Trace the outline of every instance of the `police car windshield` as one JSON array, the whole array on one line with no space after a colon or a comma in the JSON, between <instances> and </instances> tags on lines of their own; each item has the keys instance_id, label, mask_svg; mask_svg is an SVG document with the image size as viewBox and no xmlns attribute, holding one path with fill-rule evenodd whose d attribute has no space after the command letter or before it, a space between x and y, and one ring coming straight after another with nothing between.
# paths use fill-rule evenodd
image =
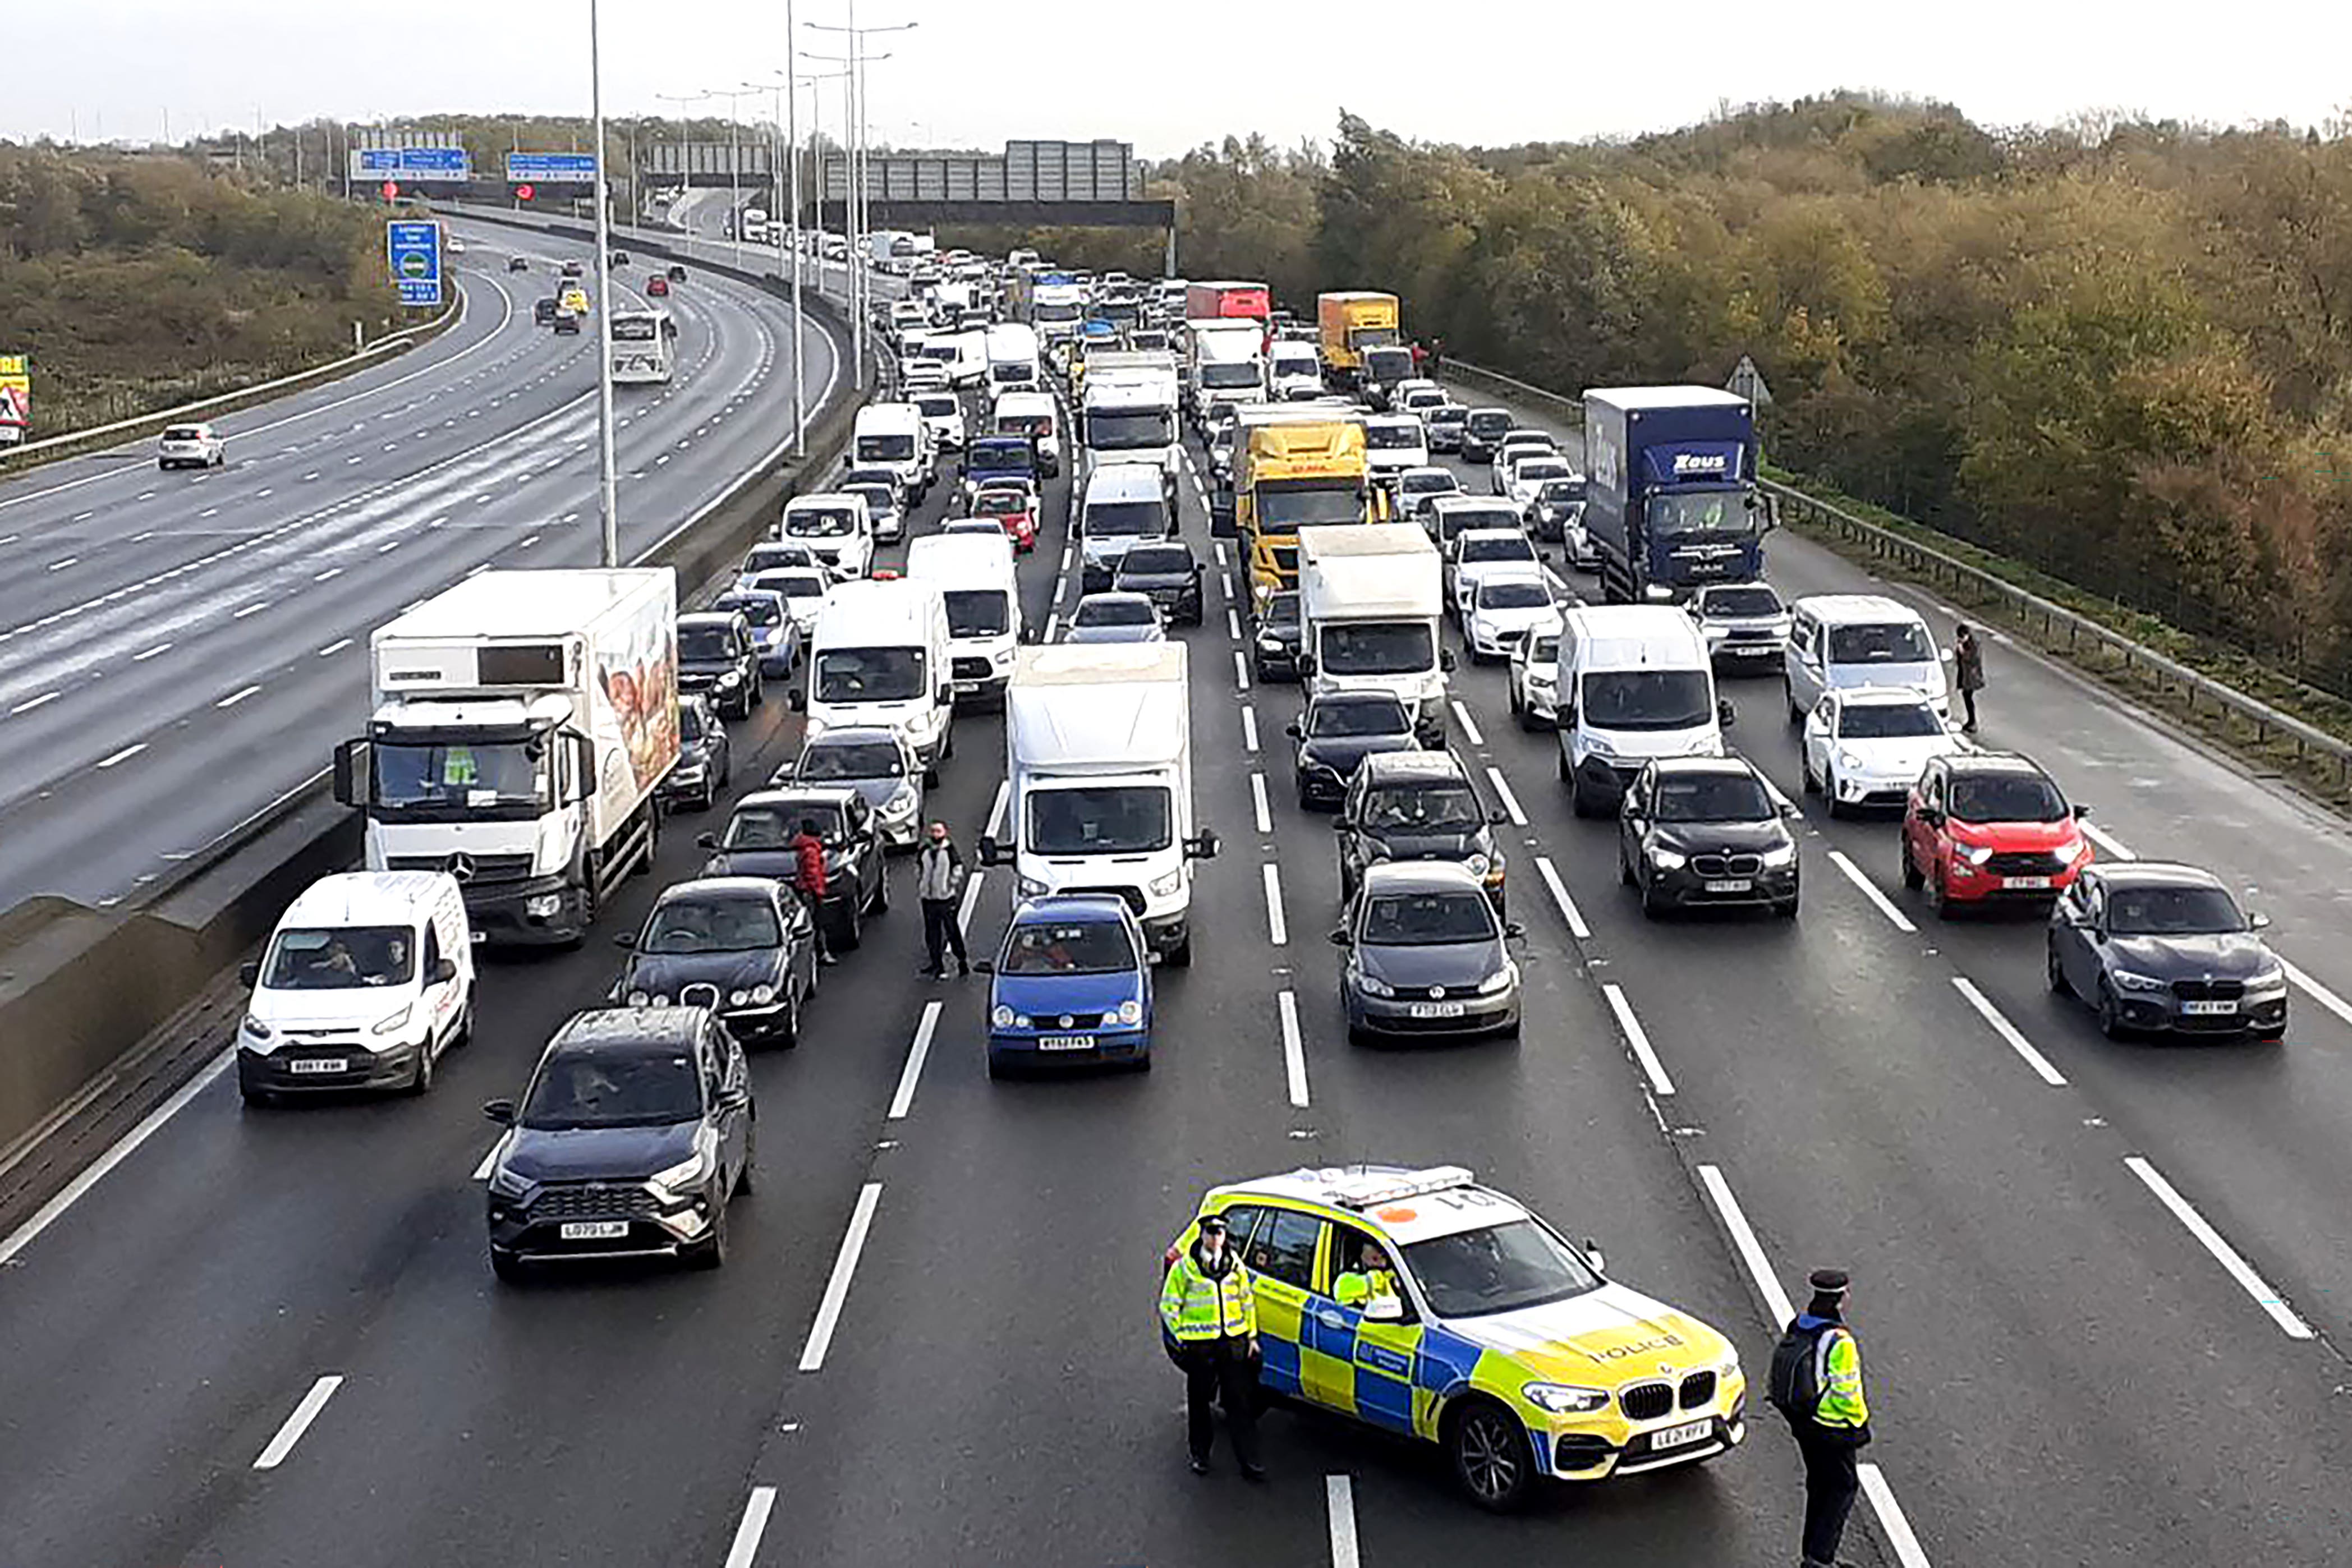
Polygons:
<instances>
[{"instance_id":1,"label":"police car windshield","mask_svg":"<svg viewBox=\"0 0 2352 1568\"><path fill-rule=\"evenodd\" d=\"M405 984L415 974L415 940L412 931L401 926L361 926L320 929L290 929L278 933L261 984L267 988L285 990L351 988Z\"/></svg>"},{"instance_id":2,"label":"police car windshield","mask_svg":"<svg viewBox=\"0 0 2352 1568\"><path fill-rule=\"evenodd\" d=\"M1531 1219L1520 1218L1499 1225L1477 1228L1407 1245L1402 1251L1407 1268L1421 1285L1433 1314L1441 1318L1461 1318L1514 1311L1559 1301L1594 1289L1601 1281L1570 1249Z\"/></svg>"},{"instance_id":3,"label":"police car windshield","mask_svg":"<svg viewBox=\"0 0 2352 1568\"><path fill-rule=\"evenodd\" d=\"M1018 925L1010 933L999 968L1005 975L1065 975L1117 973L1136 968L1134 950L1122 925L1111 921L1097 920Z\"/></svg>"},{"instance_id":4,"label":"police car windshield","mask_svg":"<svg viewBox=\"0 0 2352 1568\"><path fill-rule=\"evenodd\" d=\"M530 1130L559 1131L671 1124L698 1120L702 1111L698 1077L691 1058L684 1053L623 1054L582 1052L559 1056L549 1061L534 1082L519 1118L522 1126Z\"/></svg>"}]
</instances>

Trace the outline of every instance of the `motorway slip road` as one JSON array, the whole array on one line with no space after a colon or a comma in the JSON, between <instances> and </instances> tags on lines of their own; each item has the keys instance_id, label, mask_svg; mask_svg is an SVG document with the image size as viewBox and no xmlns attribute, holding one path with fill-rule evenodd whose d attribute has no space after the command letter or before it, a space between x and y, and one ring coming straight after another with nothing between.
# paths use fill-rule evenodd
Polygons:
<instances>
[{"instance_id":1,"label":"motorway slip road","mask_svg":"<svg viewBox=\"0 0 2352 1568\"><path fill-rule=\"evenodd\" d=\"M1793 1560L1799 1477L1786 1437L1759 1408L1748 1448L1710 1466L1549 1497L1524 1518L1491 1520L1452 1496L1432 1456L1322 1418L1276 1412L1264 1424L1271 1485L1185 1472L1179 1382L1160 1354L1151 1313L1160 1249L1210 1183L1310 1163L1459 1160L1607 1250L1613 1273L1732 1333L1760 1374L1778 1307L1814 1265L1852 1268L1880 1439L1847 1555L1894 1563L2330 1562L2344 1533L2340 1253L2263 1224L2262 1195L2227 1186L2242 1114L2298 1120L2284 1081L2325 1088L2352 1046L2341 1019L2307 1006L2283 1051L2112 1046L2038 992L2038 930L2013 923L1938 927L1891 881L1888 824L1807 821L1801 918L1648 924L1616 883L1610 825L1572 821L1552 776L1552 738L1512 728L1497 672L1463 665L1456 746L1509 800L1512 916L1527 924L1525 1039L1424 1051L1353 1049L1339 1026L1330 830L1291 806L1282 732L1298 700L1235 667L1228 546L1192 645L1200 816L1226 843L1203 871L1197 965L1161 976L1158 1066L1150 1075L991 1083L980 1055L981 982L923 983L907 865L894 867L898 910L825 979L800 1050L757 1058L761 1167L720 1274L628 1270L502 1290L482 1256L479 1100L514 1092L549 1032L612 977L613 952L492 963L476 1044L446 1061L429 1099L247 1115L216 1079L29 1245L0 1240L0 1559L28 1562L404 1565L423 1559L768 1564L909 1562L1771 1564ZM969 715L933 808L969 847L999 809L1001 726ZM1770 685L1741 687L1737 740L1789 789L1795 758ZM738 789L791 754L799 727L775 703L739 733ZM1056 532L1021 571L1033 621L1075 603ZM699 857L672 832L659 869L613 914L616 932ZM987 871L968 907L977 951L1002 927L1010 873ZM1784 587L1811 591L1846 569L1775 540ZM2290 1143L2267 1155L2321 1199L2332 1163ZM1209 551L1197 491L1186 486L1186 535Z\"/></svg>"}]
</instances>

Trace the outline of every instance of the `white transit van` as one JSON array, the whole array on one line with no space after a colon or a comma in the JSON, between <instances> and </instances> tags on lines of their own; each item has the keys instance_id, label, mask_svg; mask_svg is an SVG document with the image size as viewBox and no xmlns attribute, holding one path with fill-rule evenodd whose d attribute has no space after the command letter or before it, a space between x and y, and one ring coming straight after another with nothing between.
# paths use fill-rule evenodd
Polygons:
<instances>
[{"instance_id":1,"label":"white transit van","mask_svg":"<svg viewBox=\"0 0 2352 1568\"><path fill-rule=\"evenodd\" d=\"M1175 515L1155 465L1108 464L1094 468L1087 479L1076 517L1082 554L1081 593L1108 591L1129 548L1139 541L1165 539L1176 536Z\"/></svg>"},{"instance_id":2,"label":"white transit van","mask_svg":"<svg viewBox=\"0 0 2352 1568\"><path fill-rule=\"evenodd\" d=\"M844 582L830 594L819 612L810 646L807 687L793 693L793 705L806 711L805 738L813 739L828 728L862 726L892 727L905 736L924 766L927 783L937 784L938 764L952 753L951 642L943 595L934 583L895 579Z\"/></svg>"},{"instance_id":3,"label":"white transit van","mask_svg":"<svg viewBox=\"0 0 2352 1568\"><path fill-rule=\"evenodd\" d=\"M910 506L929 489L932 475L933 443L919 410L911 402L875 402L860 410L856 416L848 468L889 468L897 476L903 499Z\"/></svg>"},{"instance_id":4,"label":"white transit van","mask_svg":"<svg viewBox=\"0 0 2352 1568\"><path fill-rule=\"evenodd\" d=\"M373 871L328 874L299 895L282 915L260 960L245 965L240 976L252 993L237 1038L238 1080L244 1099L259 1103L306 1092L385 1088L422 1093L430 1085L438 1056L470 1035L474 1012L474 940L459 883L447 871Z\"/></svg>"},{"instance_id":5,"label":"white transit van","mask_svg":"<svg viewBox=\"0 0 2352 1568\"><path fill-rule=\"evenodd\" d=\"M1874 686L1912 688L1927 697L1939 717L1949 720L1950 696L1940 657L1925 621L1917 612L1892 599L1879 595L1833 594L1801 598L1791 607L1790 629L1784 654L1784 672L1790 724L1801 724L1827 689Z\"/></svg>"},{"instance_id":6,"label":"white transit van","mask_svg":"<svg viewBox=\"0 0 2352 1568\"><path fill-rule=\"evenodd\" d=\"M821 492L794 497L788 501L779 523L777 539L807 545L836 580L860 579L869 575L874 549L874 525L864 497L850 492Z\"/></svg>"},{"instance_id":7,"label":"white transit van","mask_svg":"<svg viewBox=\"0 0 2352 1568\"><path fill-rule=\"evenodd\" d=\"M1001 435L1027 435L1035 442L1040 470L1049 478L1060 474L1062 451L1059 409L1054 396L1046 391L1005 391L997 396L991 413L991 434Z\"/></svg>"},{"instance_id":8,"label":"white transit van","mask_svg":"<svg viewBox=\"0 0 2352 1568\"><path fill-rule=\"evenodd\" d=\"M1010 322L989 326L985 330L985 349L988 364L988 382L992 394L998 395L1013 391L1040 392L1045 384L1038 337L1034 328L1024 323Z\"/></svg>"},{"instance_id":9,"label":"white transit van","mask_svg":"<svg viewBox=\"0 0 2352 1568\"><path fill-rule=\"evenodd\" d=\"M956 700L1001 704L1013 667L1024 628L1016 581L1012 541L1000 533L994 536L981 534L930 535L913 540L908 550L906 579L937 586L944 601L950 635L950 677Z\"/></svg>"},{"instance_id":10,"label":"white transit van","mask_svg":"<svg viewBox=\"0 0 2352 1568\"><path fill-rule=\"evenodd\" d=\"M1613 809L1643 764L1657 758L1724 755L1722 728L1734 719L1729 703L1717 698L1712 662L1703 633L1679 609L1669 605L1573 607L1565 612L1559 637L1556 706L1559 733L1559 777L1570 789L1572 810L1580 818Z\"/></svg>"}]
</instances>

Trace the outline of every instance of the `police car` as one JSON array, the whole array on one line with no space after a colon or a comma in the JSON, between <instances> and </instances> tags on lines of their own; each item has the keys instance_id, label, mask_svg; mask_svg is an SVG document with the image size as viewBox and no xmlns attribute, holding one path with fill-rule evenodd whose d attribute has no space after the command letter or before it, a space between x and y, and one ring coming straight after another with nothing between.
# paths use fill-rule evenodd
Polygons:
<instances>
[{"instance_id":1,"label":"police car","mask_svg":"<svg viewBox=\"0 0 2352 1568\"><path fill-rule=\"evenodd\" d=\"M1711 1458L1743 1442L1747 1383L1733 1345L1711 1326L1603 1277L1598 1251L1570 1244L1517 1201L1478 1185L1467 1168L1361 1166L1297 1171L1213 1188L1164 1259L1169 1267L1193 1243L1201 1217L1220 1214L1254 1279L1265 1390L1441 1445L1458 1484L1479 1505L1501 1512L1526 1501L1538 1477L1583 1482Z\"/></svg>"}]
</instances>

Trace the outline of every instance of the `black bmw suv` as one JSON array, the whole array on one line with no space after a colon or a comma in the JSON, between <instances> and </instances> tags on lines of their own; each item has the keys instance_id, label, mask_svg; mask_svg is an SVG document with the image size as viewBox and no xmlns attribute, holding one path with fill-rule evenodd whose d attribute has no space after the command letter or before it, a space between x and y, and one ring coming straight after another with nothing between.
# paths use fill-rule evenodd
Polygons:
<instances>
[{"instance_id":1,"label":"black bmw suv","mask_svg":"<svg viewBox=\"0 0 2352 1568\"><path fill-rule=\"evenodd\" d=\"M1673 909L1708 904L1763 906L1786 918L1797 915L1801 894L1797 845L1785 819L1789 811L1775 800L1752 764L1739 758L1687 757L1651 760L1627 789L1620 810L1620 872L1622 883L1639 890L1644 915L1654 919Z\"/></svg>"}]
</instances>

